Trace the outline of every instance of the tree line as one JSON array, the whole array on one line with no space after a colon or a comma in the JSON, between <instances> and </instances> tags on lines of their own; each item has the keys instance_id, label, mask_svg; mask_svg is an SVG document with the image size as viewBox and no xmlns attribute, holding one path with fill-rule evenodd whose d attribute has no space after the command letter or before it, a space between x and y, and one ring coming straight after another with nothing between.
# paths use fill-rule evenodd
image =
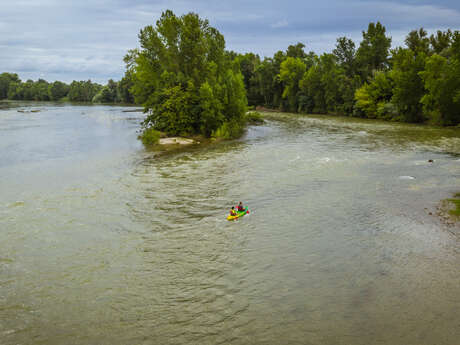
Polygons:
<instances>
[{"instance_id":1,"label":"tree line","mask_svg":"<svg viewBox=\"0 0 460 345\"><path fill-rule=\"evenodd\" d=\"M346 37L339 37L332 52L318 55L313 52L306 53L303 44L290 45L286 51L278 51L273 56L262 59L254 53L240 54L233 53L234 59L239 63L244 79L249 105L267 107L291 112L306 113L333 114L416 123L427 122L443 125L456 125L460 123L460 31L439 31L429 36L423 28L411 31L405 39L405 47L391 48L391 37L386 36L386 28L380 23L369 23L367 30L362 32L362 40L357 48L352 40Z\"/></svg>"},{"instance_id":2,"label":"tree line","mask_svg":"<svg viewBox=\"0 0 460 345\"><path fill-rule=\"evenodd\" d=\"M140 48L129 51L125 58L126 70L124 77L118 82L111 80L104 86L89 81L73 81L70 85L57 81L51 84L43 80L22 82L15 73L0 74L0 99L31 100L60 100L107 103L135 103L143 106L147 116L143 127L156 129L171 135L238 136L244 125L247 105L264 107L298 113L336 114L350 116L416 123L426 122L443 125L458 125L460 121L460 32L448 30L429 35L423 28L411 31L405 38L405 46L391 49L391 40L381 22L369 24L358 46L348 37L339 37L332 52L319 55L311 51L307 53L304 44L298 43L263 59L253 53L240 54L226 50L224 36L193 12L179 17L169 10L164 12L155 25L146 26L139 33Z\"/></svg>"},{"instance_id":3,"label":"tree line","mask_svg":"<svg viewBox=\"0 0 460 345\"><path fill-rule=\"evenodd\" d=\"M82 102L105 103L134 103L133 95L129 91L132 84L127 74L121 80L117 82L110 79L106 86L91 82L91 80L83 81L73 81L70 85L60 81L48 82L44 79L22 81L16 73L4 73L0 74L0 99L35 101L59 101Z\"/></svg>"}]
</instances>

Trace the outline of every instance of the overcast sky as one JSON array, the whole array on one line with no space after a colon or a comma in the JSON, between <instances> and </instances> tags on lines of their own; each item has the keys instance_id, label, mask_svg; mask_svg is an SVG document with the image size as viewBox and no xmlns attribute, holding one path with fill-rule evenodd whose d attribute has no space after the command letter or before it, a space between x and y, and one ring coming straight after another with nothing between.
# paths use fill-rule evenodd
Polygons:
<instances>
[{"instance_id":1,"label":"overcast sky","mask_svg":"<svg viewBox=\"0 0 460 345\"><path fill-rule=\"evenodd\" d=\"M89 79L105 84L109 78L119 80L124 72L123 57L129 49L137 47L139 30L148 24L154 24L164 10L171 9L178 15L193 11L205 18L225 36L228 49L240 52L255 52L262 56L271 56L278 50L285 50L290 43L302 42L307 46L306 50L320 53L333 50L337 36L348 36L358 44L369 22L382 21L393 40L393 45L402 45L406 34L413 29L423 27L430 33L436 30L460 29L460 0L439 0L369 1L351 0L347 1L301 0L235 0L231 1L183 0L0 0L0 72L16 72L22 80L43 78L49 81L60 80L66 82Z\"/></svg>"}]
</instances>

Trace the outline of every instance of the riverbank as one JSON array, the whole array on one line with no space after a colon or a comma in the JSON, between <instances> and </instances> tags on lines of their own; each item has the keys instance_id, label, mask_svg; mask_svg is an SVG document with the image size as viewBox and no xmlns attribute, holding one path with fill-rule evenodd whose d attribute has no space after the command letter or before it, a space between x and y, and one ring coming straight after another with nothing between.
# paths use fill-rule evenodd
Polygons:
<instances>
[{"instance_id":1,"label":"riverbank","mask_svg":"<svg viewBox=\"0 0 460 345\"><path fill-rule=\"evenodd\" d=\"M460 129L460 125L450 126L445 126L435 123L429 121L418 123L414 123L399 121L393 119L377 118L372 118L353 116L349 116L342 114L333 113L321 114L320 113L314 114L304 113L300 112L298 113L294 113L277 109L268 108L264 106L255 106L254 109L259 112L264 113L271 113L290 114L300 116L306 116L310 115L321 116L327 116L348 119L353 120L376 121L380 122L397 124L398 123L411 125L418 126L426 126L440 128L451 128Z\"/></svg>"}]
</instances>

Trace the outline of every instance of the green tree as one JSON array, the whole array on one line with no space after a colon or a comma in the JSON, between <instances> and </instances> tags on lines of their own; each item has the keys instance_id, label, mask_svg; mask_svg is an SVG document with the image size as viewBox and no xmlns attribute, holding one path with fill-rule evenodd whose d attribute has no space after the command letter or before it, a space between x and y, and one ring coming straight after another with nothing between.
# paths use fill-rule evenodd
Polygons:
<instances>
[{"instance_id":1,"label":"green tree","mask_svg":"<svg viewBox=\"0 0 460 345\"><path fill-rule=\"evenodd\" d=\"M303 76L306 70L306 67L301 58L287 57L288 58L281 63L280 74L280 79L284 84L284 90L282 96L288 99L289 111L298 112L298 101L299 83Z\"/></svg>"},{"instance_id":2,"label":"green tree","mask_svg":"<svg viewBox=\"0 0 460 345\"><path fill-rule=\"evenodd\" d=\"M327 113L351 114L353 109L354 100L355 80L347 76L344 68L338 64L338 57L334 54L326 54L326 53L315 59L315 61L313 65L304 75L300 83L301 93L299 99L299 106L304 112Z\"/></svg>"},{"instance_id":3,"label":"green tree","mask_svg":"<svg viewBox=\"0 0 460 345\"><path fill-rule=\"evenodd\" d=\"M422 97L421 102L423 104L425 112L437 123L445 125L456 125L460 123L460 38L460 34L457 32L452 35L454 39L452 57L449 59L437 54L434 55L427 59L425 69L419 73L423 80L427 93Z\"/></svg>"},{"instance_id":4,"label":"green tree","mask_svg":"<svg viewBox=\"0 0 460 345\"><path fill-rule=\"evenodd\" d=\"M436 35L432 34L430 37L430 43L432 51L437 54L444 55L446 51L450 46L452 41L453 34L451 30L450 29L444 32L437 30Z\"/></svg>"},{"instance_id":5,"label":"green tree","mask_svg":"<svg viewBox=\"0 0 460 345\"><path fill-rule=\"evenodd\" d=\"M115 103L119 102L118 89L118 84L111 79L110 78L107 85L103 86L97 94L93 97L92 102L97 103Z\"/></svg>"},{"instance_id":6,"label":"green tree","mask_svg":"<svg viewBox=\"0 0 460 345\"><path fill-rule=\"evenodd\" d=\"M96 83L92 83L90 79L86 81L73 81L70 85L68 95L69 101L80 102L91 102L96 94L102 89L102 86Z\"/></svg>"},{"instance_id":7,"label":"green tree","mask_svg":"<svg viewBox=\"0 0 460 345\"><path fill-rule=\"evenodd\" d=\"M38 81L36 82L32 82L32 91L31 89L32 95L32 99L38 101L48 101L50 100L48 91L49 87L49 84L46 80L42 79L38 79Z\"/></svg>"},{"instance_id":8,"label":"green tree","mask_svg":"<svg viewBox=\"0 0 460 345\"><path fill-rule=\"evenodd\" d=\"M216 88L222 96L218 98L220 99L223 106L223 113L227 121L238 121L242 119L247 109L247 105L246 92L244 86L243 78L240 72L237 64L234 64L224 72L225 74L220 81L216 81Z\"/></svg>"},{"instance_id":9,"label":"green tree","mask_svg":"<svg viewBox=\"0 0 460 345\"><path fill-rule=\"evenodd\" d=\"M324 54L320 57L321 79L321 83L325 94L324 95L326 107L326 111L335 113L342 112L343 114L342 106L344 102L343 94L341 93L345 90L340 86L344 85L347 81L344 71L337 63L336 58L333 54Z\"/></svg>"},{"instance_id":10,"label":"green tree","mask_svg":"<svg viewBox=\"0 0 460 345\"><path fill-rule=\"evenodd\" d=\"M246 89L248 101L248 105L257 105L263 103L263 97L261 93L257 83L256 72L257 67L261 64L259 56L252 53L248 53L246 54L241 54L237 56L236 60L239 64L240 69L243 76L244 84Z\"/></svg>"},{"instance_id":11,"label":"green tree","mask_svg":"<svg viewBox=\"0 0 460 345\"><path fill-rule=\"evenodd\" d=\"M83 97L82 94L82 81L79 82L74 80L70 85L69 88L68 97L70 101L81 101Z\"/></svg>"},{"instance_id":12,"label":"green tree","mask_svg":"<svg viewBox=\"0 0 460 345\"><path fill-rule=\"evenodd\" d=\"M289 45L286 51L286 56L288 57L295 58L304 59L308 56L307 55L304 50L305 46L303 43L298 42L296 45Z\"/></svg>"},{"instance_id":13,"label":"green tree","mask_svg":"<svg viewBox=\"0 0 460 345\"><path fill-rule=\"evenodd\" d=\"M416 53L409 49L398 48L394 50L392 55L393 63L392 77L394 81L394 85L392 103L396 105L402 121L407 122L423 122L424 120L422 105L420 101L425 94L424 83L419 73L424 70L426 54L422 52Z\"/></svg>"},{"instance_id":14,"label":"green tree","mask_svg":"<svg viewBox=\"0 0 460 345\"><path fill-rule=\"evenodd\" d=\"M24 84L19 80L15 81L13 81L9 82L8 93L8 99L11 100L23 100L24 98Z\"/></svg>"},{"instance_id":15,"label":"green tree","mask_svg":"<svg viewBox=\"0 0 460 345\"><path fill-rule=\"evenodd\" d=\"M213 87L207 82L206 82L201 85L199 92L199 105L201 109L200 124L200 132L204 134L205 136L209 136L221 126L221 124L225 122L225 118L223 114L223 104L218 101L220 95L215 93L221 91L219 88Z\"/></svg>"},{"instance_id":16,"label":"green tree","mask_svg":"<svg viewBox=\"0 0 460 345\"><path fill-rule=\"evenodd\" d=\"M130 90L133 86L132 76L130 71L128 69L123 77L118 83L118 95L120 102L125 103L134 103L134 97Z\"/></svg>"},{"instance_id":17,"label":"green tree","mask_svg":"<svg viewBox=\"0 0 460 345\"><path fill-rule=\"evenodd\" d=\"M312 67L308 69L304 75L299 83L300 88L302 92L299 102L299 106L302 111L309 113L327 113L327 108L325 98L325 93L323 85L321 81L322 72L321 71L320 61L317 57Z\"/></svg>"},{"instance_id":18,"label":"green tree","mask_svg":"<svg viewBox=\"0 0 460 345\"><path fill-rule=\"evenodd\" d=\"M59 81L56 81L48 85L48 93L50 100L55 101L59 100L67 96L68 93L70 88L69 85Z\"/></svg>"},{"instance_id":19,"label":"green tree","mask_svg":"<svg viewBox=\"0 0 460 345\"><path fill-rule=\"evenodd\" d=\"M31 101L29 100L34 100L35 93L34 88L34 81L30 79L23 83L22 86L22 100L26 100Z\"/></svg>"},{"instance_id":20,"label":"green tree","mask_svg":"<svg viewBox=\"0 0 460 345\"><path fill-rule=\"evenodd\" d=\"M193 123L193 93L194 89L193 85L184 90L180 85L177 86L163 89L161 93L158 95L159 101L154 108L155 113L161 114L161 116L156 116L154 128L172 135L186 135L194 132Z\"/></svg>"},{"instance_id":21,"label":"green tree","mask_svg":"<svg viewBox=\"0 0 460 345\"><path fill-rule=\"evenodd\" d=\"M414 30L409 33L405 40L405 42L408 48L413 51L416 55L420 53L427 55L430 53L430 40L427 35L427 32L422 28L418 29L420 30Z\"/></svg>"},{"instance_id":22,"label":"green tree","mask_svg":"<svg viewBox=\"0 0 460 345\"><path fill-rule=\"evenodd\" d=\"M225 52L225 41L223 36L205 20L200 19L197 14L191 13L178 17L169 10L162 14L155 27L150 25L141 30L139 36L141 49L131 50L125 58L133 86L130 89L137 103L143 104L145 111L149 113L144 123L145 127L153 127L171 135L202 134L209 136L225 123L237 119L242 119L245 112L247 102L243 79L237 62L233 63Z\"/></svg>"},{"instance_id":23,"label":"green tree","mask_svg":"<svg viewBox=\"0 0 460 345\"><path fill-rule=\"evenodd\" d=\"M333 51L333 53L336 57L338 64L344 69L345 73L348 77L353 78L355 74L356 70L356 51L355 44L352 40L345 37L341 37L337 39L336 47Z\"/></svg>"},{"instance_id":24,"label":"green tree","mask_svg":"<svg viewBox=\"0 0 460 345\"><path fill-rule=\"evenodd\" d=\"M388 68L388 57L392 39L386 36L386 29L380 22L374 23L370 22L368 26L368 30L362 32L363 38L357 51L357 60L364 80L372 76L373 70L384 70Z\"/></svg>"},{"instance_id":25,"label":"green tree","mask_svg":"<svg viewBox=\"0 0 460 345\"><path fill-rule=\"evenodd\" d=\"M4 99L8 98L8 93L10 86L11 83L19 83L21 82L17 74L11 73L4 73L0 74L0 99Z\"/></svg>"},{"instance_id":26,"label":"green tree","mask_svg":"<svg viewBox=\"0 0 460 345\"><path fill-rule=\"evenodd\" d=\"M263 99L263 105L271 107L275 106L274 105L274 86L276 74L276 70L272 58L265 58L257 68L256 67L254 78L256 87L258 88L258 92Z\"/></svg>"},{"instance_id":27,"label":"green tree","mask_svg":"<svg viewBox=\"0 0 460 345\"><path fill-rule=\"evenodd\" d=\"M284 85L280 77L281 64L287 57L283 51L279 51L274 54L273 59L273 69L275 73L273 77L273 82L272 86L273 92L273 107L278 108L285 110L287 107L284 101L282 96L284 91Z\"/></svg>"},{"instance_id":28,"label":"green tree","mask_svg":"<svg viewBox=\"0 0 460 345\"><path fill-rule=\"evenodd\" d=\"M355 107L355 116L370 118L380 118L388 120L396 119L397 113L395 106L391 102L393 95L393 91L394 83L389 72L377 72L374 76L373 80L369 83L366 83L356 90L355 95L356 102Z\"/></svg>"}]
</instances>

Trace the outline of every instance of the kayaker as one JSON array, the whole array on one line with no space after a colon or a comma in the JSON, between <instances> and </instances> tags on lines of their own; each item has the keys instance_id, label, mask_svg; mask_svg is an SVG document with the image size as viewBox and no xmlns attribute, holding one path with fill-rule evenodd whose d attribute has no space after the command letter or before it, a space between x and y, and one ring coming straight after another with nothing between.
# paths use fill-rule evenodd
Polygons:
<instances>
[{"instance_id":1,"label":"kayaker","mask_svg":"<svg viewBox=\"0 0 460 345\"><path fill-rule=\"evenodd\" d=\"M236 216L237 214L235 210L235 208L233 205L232 208L230 211L230 216Z\"/></svg>"},{"instance_id":2,"label":"kayaker","mask_svg":"<svg viewBox=\"0 0 460 345\"><path fill-rule=\"evenodd\" d=\"M244 211L244 208L242 203L240 200L238 207L237 205L237 210L240 211Z\"/></svg>"}]
</instances>

